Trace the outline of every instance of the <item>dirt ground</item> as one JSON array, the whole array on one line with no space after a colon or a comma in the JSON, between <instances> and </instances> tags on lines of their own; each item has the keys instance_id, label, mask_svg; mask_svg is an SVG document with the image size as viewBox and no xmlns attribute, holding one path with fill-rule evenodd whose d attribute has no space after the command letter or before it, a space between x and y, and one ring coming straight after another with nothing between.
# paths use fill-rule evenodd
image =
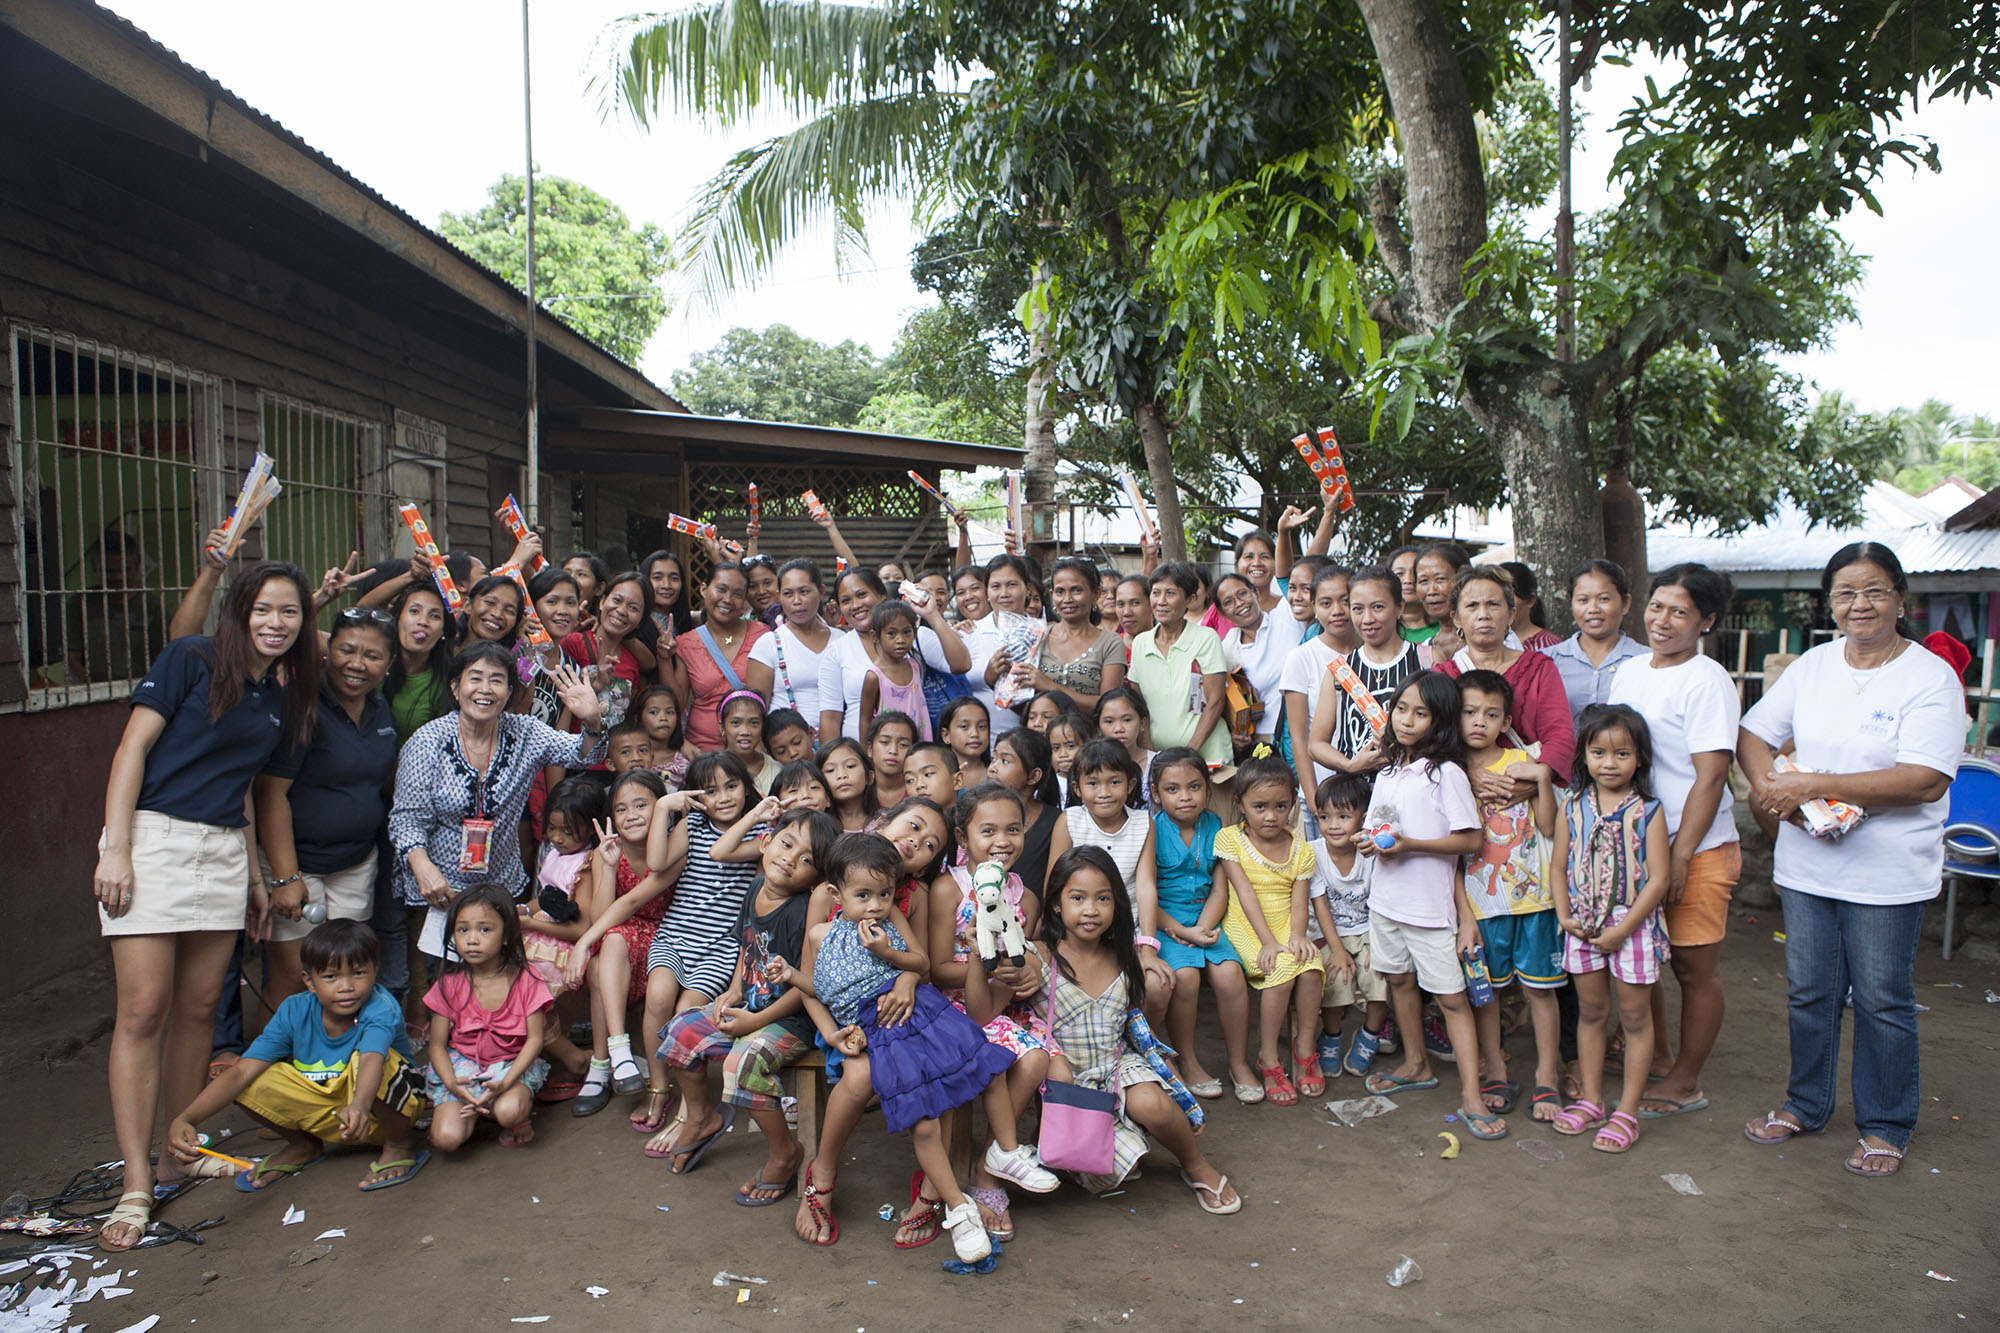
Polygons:
<instances>
[{"instance_id":1,"label":"dirt ground","mask_svg":"<svg viewBox=\"0 0 2000 1333\"><path fill-rule=\"evenodd\" d=\"M1924 950L1918 961L1926 1103L1910 1159L1894 1180L1861 1180L1840 1169L1851 1140L1845 1087L1833 1132L1776 1149L1750 1145L1738 1129L1780 1095L1785 1061L1781 924L1770 910L1737 915L1724 957L1730 1012L1707 1078L1708 1112L1652 1123L1631 1155L1614 1158L1515 1118L1510 1138L1440 1159L1452 1087L1402 1097L1395 1113L1346 1129L1319 1108L1211 1104L1206 1150L1244 1193L1246 1208L1230 1219L1204 1216L1162 1152L1124 1194L1094 1200L1075 1189L1015 1204L1018 1235L989 1279L942 1273L949 1241L898 1253L877 1210L907 1197L909 1149L864 1120L838 1186L839 1244L814 1250L791 1236L792 1203L753 1212L731 1197L761 1159L760 1136L738 1130L684 1179L641 1156L622 1102L593 1120L545 1109L536 1144L516 1152L483 1140L398 1189L363 1197L353 1189L366 1159L342 1154L259 1197L204 1183L169 1207L172 1221L224 1217L199 1248L181 1243L113 1260L133 1295L76 1309L97 1330L122 1329L156 1312L160 1329L272 1327L284 1303L361 1328L489 1329L544 1315L548 1329L639 1326L895 1331L985 1319L985 1304L1014 1329L1300 1327L1329 1320L1389 1326L1575 1327L1614 1319L1621 1327L1994 1327L2000 1324L2000 1178L1992 1165L2000 1007L1985 1000L2000 971ZM79 980L56 1016L1 1012L12 1055L0 1067L12 1095L0 1101L0 1192L50 1193L79 1166L114 1156L103 1088L107 992L101 976ZM346 1228L328 1256L296 1268L287 1261L327 1228ZM1422 1265L1421 1283L1392 1290L1384 1278L1403 1253ZM36 1024L81 1032L84 1042L24 1042ZM1687 1172L1705 1193L1685 1198L1661 1181L1661 1172ZM1520 1147L1530 1137L1561 1148L1563 1159L1544 1164ZM1328 1098L1360 1095L1357 1079L1331 1082ZM1515 1070L1532 1069L1525 1036L1515 1043ZM288 1204L305 1210L304 1223L281 1225ZM720 1271L767 1280L713 1284Z\"/></svg>"}]
</instances>

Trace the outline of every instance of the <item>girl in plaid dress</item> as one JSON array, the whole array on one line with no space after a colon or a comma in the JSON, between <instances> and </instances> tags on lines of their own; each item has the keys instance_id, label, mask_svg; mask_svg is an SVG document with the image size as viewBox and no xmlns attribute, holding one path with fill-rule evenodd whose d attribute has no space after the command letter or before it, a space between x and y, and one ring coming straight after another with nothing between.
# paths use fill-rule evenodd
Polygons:
<instances>
[{"instance_id":1,"label":"girl in plaid dress","mask_svg":"<svg viewBox=\"0 0 2000 1333\"><path fill-rule=\"evenodd\" d=\"M1192 1123L1168 1093L1163 1079L1138 1051L1128 1029L1140 1016L1136 1001L1144 995L1145 975L1134 940L1137 929L1129 899L1109 854L1088 845L1065 852L1050 869L1049 911L1043 916L1041 953L1048 986L1039 1010L1047 1015L1061 1053L1050 1055L1049 1080L1118 1093L1111 1174L1078 1176L1081 1184L1098 1194L1118 1187L1149 1148L1148 1134L1156 1135L1181 1164L1181 1176L1207 1213L1230 1214L1239 1211L1242 1201L1227 1179L1204 1157Z\"/></svg>"},{"instance_id":2,"label":"girl in plaid dress","mask_svg":"<svg viewBox=\"0 0 2000 1333\"><path fill-rule=\"evenodd\" d=\"M1650 793L1651 741L1644 717L1626 705L1591 705L1578 717L1574 790L1555 829L1552 862L1564 870L1553 883L1556 917L1564 935L1564 964L1577 986L1580 1097L1552 1121L1557 1132L1574 1136L1596 1130L1593 1147L1609 1153L1626 1153L1640 1138L1637 1111L1644 1092L1652 1052L1651 994L1669 950L1659 909L1669 878L1670 846L1662 804ZM1618 981L1618 1006L1626 1040L1625 1073L1618 1108L1606 1117L1602 1088L1610 988L1606 973Z\"/></svg>"}]
</instances>

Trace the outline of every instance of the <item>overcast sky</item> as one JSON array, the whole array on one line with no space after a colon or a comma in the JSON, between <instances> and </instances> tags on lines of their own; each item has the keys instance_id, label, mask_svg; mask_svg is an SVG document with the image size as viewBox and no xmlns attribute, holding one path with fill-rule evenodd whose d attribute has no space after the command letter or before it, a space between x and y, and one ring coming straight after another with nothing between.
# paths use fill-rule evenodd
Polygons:
<instances>
[{"instance_id":1,"label":"overcast sky","mask_svg":"<svg viewBox=\"0 0 2000 1333\"><path fill-rule=\"evenodd\" d=\"M430 226L445 212L477 207L492 181L523 166L519 8L490 0L352 0L338 7L245 0L108 0L110 6ZM1856 323L1840 330L1831 349L1792 362L1802 374L1874 411L1940 398L1962 411L2000 417L1993 311L2000 306L2000 269L1991 252L2000 210L2000 109L1983 102L1928 104L1903 129L1936 138L1944 159L1940 175L1895 170L1879 192L1886 218L1860 211L1841 225L1852 244L1872 259ZM648 134L604 116L589 84L604 66L598 39L609 23L636 8L632 0L541 0L534 9L535 155L542 171L576 178L612 198L635 219L673 228L696 187L737 148L784 127L777 125L723 139L686 126ZM872 229L873 252L844 277L838 274L829 235L806 242L758 290L719 292L720 314L686 291L642 358L642 369L660 384L730 326L784 322L823 342L854 338L886 354L907 314L926 299L908 281L906 256L916 237L901 211L892 210ZM1603 68L1581 101L1596 131L1608 127L1633 88L1634 75ZM1576 201L1581 209L1603 201L1609 142L1601 133L1581 143Z\"/></svg>"}]
</instances>

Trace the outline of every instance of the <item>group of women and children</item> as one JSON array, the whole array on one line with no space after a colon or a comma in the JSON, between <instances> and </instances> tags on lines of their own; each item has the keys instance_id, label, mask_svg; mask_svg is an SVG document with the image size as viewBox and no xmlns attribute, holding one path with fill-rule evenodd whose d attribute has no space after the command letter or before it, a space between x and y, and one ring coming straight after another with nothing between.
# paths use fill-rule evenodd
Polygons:
<instances>
[{"instance_id":1,"label":"group of women and children","mask_svg":"<svg viewBox=\"0 0 2000 1333\"><path fill-rule=\"evenodd\" d=\"M1204 1150L1204 1101L1290 1106L1344 1075L1398 1096L1438 1086L1433 1059L1456 1060L1459 1120L1475 1139L1504 1138L1523 1089L1508 1071L1499 994L1518 988L1535 1055L1525 1114L1610 1154L1633 1150L1645 1121L1705 1109L1699 1076L1722 1020L1717 954L1739 862L1726 773L1740 733L1766 748L1751 798L1780 834L1779 881L1790 891L1786 852L1800 806L1818 795L1868 804L1879 826L1936 794L1829 778L1804 715L1741 718L1734 682L1699 647L1730 601L1723 576L1682 565L1652 578L1645 646L1625 636L1626 573L1594 560L1570 576L1574 637L1545 630L1532 574L1439 544L1352 569L1327 558L1333 508L1295 556L1300 511L1238 542L1231 574L1147 555L1144 574L998 558L935 573L863 568L822 516L844 568L829 586L815 560L711 551L704 582L665 550L618 574L588 551L553 564L530 536L494 571L463 559L308 578L282 562L238 568L205 636L224 563L211 556L135 703L112 767L95 889L119 982L110 1085L127 1189L99 1242L123 1250L144 1236L158 1184L207 1175L258 1192L322 1161L329 1143L373 1145L359 1188L395 1188L490 1125L507 1148L532 1142L537 1105L595 1116L625 1097L641 1153L692 1173L741 1112L761 1131L766 1154L734 1199L763 1208L798 1192L797 1235L832 1246L843 1148L870 1109L913 1140L916 1169L895 1244L910 1249L945 1235L967 1263L1014 1233L1009 1190L1116 1189L1157 1141L1205 1212L1236 1213L1242 1197ZM1828 569L1835 617L1900 614L1901 568L1878 546ZM1915 1116L1860 1088L1858 1173L1892 1173ZM234 1102L284 1140L247 1168L206 1151L198 1126ZM785 1068L816 1052L832 1090L810 1161L786 1114ZM263 942L262 1031L230 1050L223 1034L245 930ZM1745 1132L1765 1143L1821 1129L1831 1108L1805 1092L1795 996L1793 1097ZM949 1124L979 1104L986 1131L966 1173L952 1163ZM1202 988L1213 993L1224 1064L1205 1062L1197 1022ZM1680 979L1679 1049L1669 1049L1660 979ZM1854 978L1857 1027L1896 1007ZM1779 774L1770 755L1796 743L1800 771ZM169 1152L149 1157L162 1102Z\"/></svg>"}]
</instances>

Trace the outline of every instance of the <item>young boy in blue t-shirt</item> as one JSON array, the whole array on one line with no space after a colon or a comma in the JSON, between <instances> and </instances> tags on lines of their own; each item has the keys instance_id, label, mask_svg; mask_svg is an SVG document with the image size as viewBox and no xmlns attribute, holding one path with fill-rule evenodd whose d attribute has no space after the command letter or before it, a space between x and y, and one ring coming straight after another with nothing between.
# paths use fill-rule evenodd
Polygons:
<instances>
[{"instance_id":1,"label":"young boy in blue t-shirt","mask_svg":"<svg viewBox=\"0 0 2000 1333\"><path fill-rule=\"evenodd\" d=\"M381 1150L358 1187L365 1191L400 1185L421 1170L431 1154L417 1148L413 1123L425 1106L422 1072L411 1068L391 1044L403 1019L394 995L377 983L379 947L375 933L362 921L334 920L318 925L300 944L306 991L287 997L237 1063L213 1080L169 1126L168 1146L196 1178L235 1176L236 1189L252 1193L325 1158L325 1142L380 1144ZM198 1153L196 1126L234 1101L280 1134L287 1145L240 1174L231 1164Z\"/></svg>"}]
</instances>

